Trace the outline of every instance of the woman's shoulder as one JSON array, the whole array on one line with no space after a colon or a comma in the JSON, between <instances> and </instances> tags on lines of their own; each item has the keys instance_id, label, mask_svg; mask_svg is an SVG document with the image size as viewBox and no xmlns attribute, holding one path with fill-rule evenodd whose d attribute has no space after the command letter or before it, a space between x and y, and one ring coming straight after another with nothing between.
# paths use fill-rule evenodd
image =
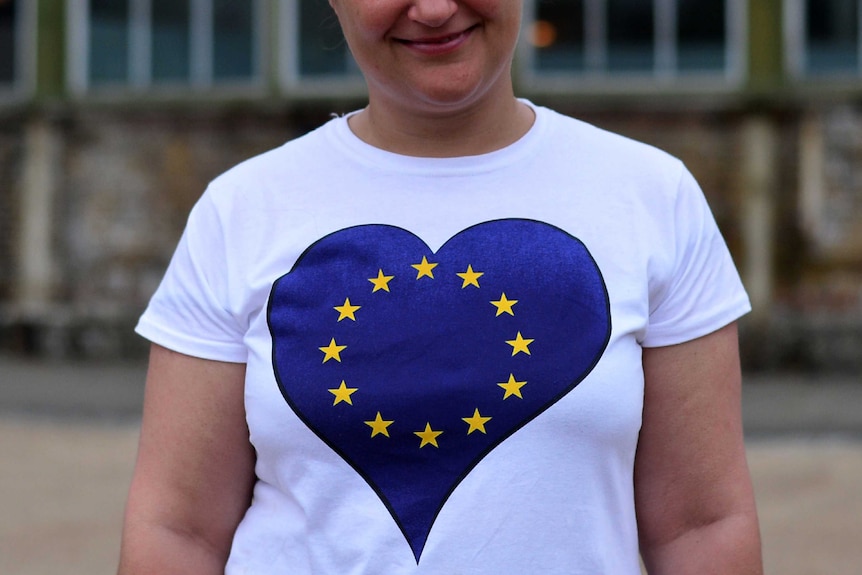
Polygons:
<instances>
[{"instance_id":1,"label":"woman's shoulder","mask_svg":"<svg viewBox=\"0 0 862 575\"><path fill-rule=\"evenodd\" d=\"M565 145L586 153L615 161L641 161L668 167L679 166L679 160L668 152L652 144L588 121L564 114L548 108L537 108L551 127L549 131L553 139L558 139L558 145Z\"/></svg>"},{"instance_id":2,"label":"woman's shoulder","mask_svg":"<svg viewBox=\"0 0 862 575\"><path fill-rule=\"evenodd\" d=\"M573 170L580 174L589 173L592 181L613 182L632 189L659 189L674 190L688 171L681 160L656 146L583 120L566 115L547 108L538 108L537 113L546 125L544 132L544 156L550 162L564 170Z\"/></svg>"}]
</instances>

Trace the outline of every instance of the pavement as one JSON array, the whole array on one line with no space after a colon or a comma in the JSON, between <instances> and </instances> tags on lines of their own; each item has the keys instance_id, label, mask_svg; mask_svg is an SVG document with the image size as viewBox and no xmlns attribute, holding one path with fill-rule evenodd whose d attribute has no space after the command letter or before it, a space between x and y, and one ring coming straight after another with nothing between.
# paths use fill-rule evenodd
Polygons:
<instances>
[{"instance_id":1,"label":"pavement","mask_svg":"<svg viewBox=\"0 0 862 575\"><path fill-rule=\"evenodd\" d=\"M134 463L145 372L144 363L108 363L41 362L0 355L0 573L7 575L98 575L116 572L123 507ZM763 542L766 575L860 575L862 569L862 374L748 374L744 375L743 410L749 461L757 497Z\"/></svg>"}]
</instances>

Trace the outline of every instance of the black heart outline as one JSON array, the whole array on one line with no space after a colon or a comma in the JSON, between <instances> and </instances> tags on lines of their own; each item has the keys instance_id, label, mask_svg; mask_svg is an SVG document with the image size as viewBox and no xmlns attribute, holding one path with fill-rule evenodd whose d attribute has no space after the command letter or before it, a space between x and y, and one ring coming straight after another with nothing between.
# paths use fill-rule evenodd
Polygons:
<instances>
[{"instance_id":1,"label":"black heart outline","mask_svg":"<svg viewBox=\"0 0 862 575\"><path fill-rule=\"evenodd\" d=\"M369 485L387 509L410 547L418 565L425 544L437 517L456 488L487 455L515 433L535 419L577 387L594 369L603 356L609 343L612 331L609 294L602 273L590 251L578 238L555 226L537 220L513 218L487 221L473 225L453 235L436 251L430 249L422 239L406 229L386 224L367 224L349 227L328 234L308 246L297 259L289 272L279 277L273 284L267 308L267 321L273 343L272 360L275 378L282 396L298 418ZM421 540L417 542L411 537L400 516L384 490L369 473L334 441L330 439L291 397L278 366L276 328L273 323L273 308L279 284L301 266L306 257L322 244L341 233L362 229L382 229L404 233L417 240L432 254L439 254L452 242L466 233L476 228L499 222L522 222L545 226L565 235L579 246L588 259L599 283L604 297L604 315L607 320L604 337L590 364L575 378L559 392L481 451L472 460L451 483L437 506Z\"/></svg>"}]
</instances>

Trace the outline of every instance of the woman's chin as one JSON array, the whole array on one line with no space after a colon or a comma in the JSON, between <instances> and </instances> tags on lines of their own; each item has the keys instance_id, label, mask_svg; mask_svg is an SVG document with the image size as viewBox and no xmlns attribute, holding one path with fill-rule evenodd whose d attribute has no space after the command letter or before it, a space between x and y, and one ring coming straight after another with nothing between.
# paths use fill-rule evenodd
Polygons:
<instances>
[{"instance_id":1,"label":"woman's chin","mask_svg":"<svg viewBox=\"0 0 862 575\"><path fill-rule=\"evenodd\" d=\"M449 81L417 86L414 90L414 97L417 102L421 102L424 107L430 110L438 110L442 112L450 112L470 108L480 100L485 91L481 90L481 82L455 82Z\"/></svg>"}]
</instances>

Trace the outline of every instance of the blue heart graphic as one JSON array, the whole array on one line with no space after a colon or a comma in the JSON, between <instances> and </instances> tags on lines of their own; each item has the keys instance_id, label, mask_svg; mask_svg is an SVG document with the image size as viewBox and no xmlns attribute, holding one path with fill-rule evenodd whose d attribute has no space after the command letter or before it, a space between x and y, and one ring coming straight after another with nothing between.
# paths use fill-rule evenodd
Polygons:
<instances>
[{"instance_id":1,"label":"blue heart graphic","mask_svg":"<svg viewBox=\"0 0 862 575\"><path fill-rule=\"evenodd\" d=\"M388 508L418 561L434 521L452 491L486 454L573 389L593 369L607 346L611 328L608 294L600 271L583 243L554 226L530 220L509 219L483 223L458 233L435 253L420 239L404 229L380 225L357 226L334 233L311 245L288 273L274 283L268 312L275 374L282 394L297 416L364 478Z\"/></svg>"}]
</instances>

